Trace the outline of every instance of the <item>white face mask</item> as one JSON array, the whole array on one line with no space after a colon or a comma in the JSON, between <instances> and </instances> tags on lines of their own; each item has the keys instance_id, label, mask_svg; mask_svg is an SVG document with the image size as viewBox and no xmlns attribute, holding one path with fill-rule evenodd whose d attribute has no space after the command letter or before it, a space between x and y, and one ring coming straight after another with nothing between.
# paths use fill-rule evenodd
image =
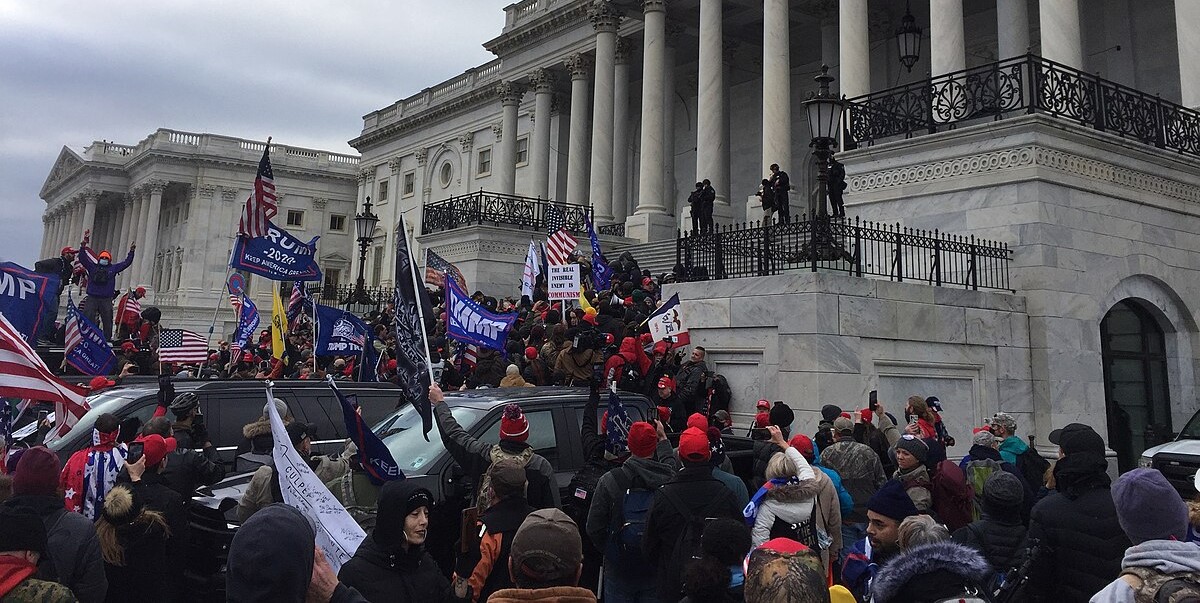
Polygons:
<instances>
[{"instance_id":1,"label":"white face mask","mask_svg":"<svg viewBox=\"0 0 1200 603\"><path fill-rule=\"evenodd\" d=\"M100 266L108 266L110 262L106 259L102 259L98 262Z\"/></svg>"}]
</instances>

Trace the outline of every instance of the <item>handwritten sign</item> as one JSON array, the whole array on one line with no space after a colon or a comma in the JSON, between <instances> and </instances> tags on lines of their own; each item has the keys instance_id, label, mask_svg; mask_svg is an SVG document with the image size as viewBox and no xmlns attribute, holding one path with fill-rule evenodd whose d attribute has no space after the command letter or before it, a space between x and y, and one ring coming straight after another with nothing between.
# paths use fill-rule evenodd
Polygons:
<instances>
[{"instance_id":1,"label":"handwritten sign","mask_svg":"<svg viewBox=\"0 0 1200 603\"><path fill-rule=\"evenodd\" d=\"M550 300L573 300L579 298L580 283L579 264L569 264L565 265L548 265L548 296Z\"/></svg>"}]
</instances>

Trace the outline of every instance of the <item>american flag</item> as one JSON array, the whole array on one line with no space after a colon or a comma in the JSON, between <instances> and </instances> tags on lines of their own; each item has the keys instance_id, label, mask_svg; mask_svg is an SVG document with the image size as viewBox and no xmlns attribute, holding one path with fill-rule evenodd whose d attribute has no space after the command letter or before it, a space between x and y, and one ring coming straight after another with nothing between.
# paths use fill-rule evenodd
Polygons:
<instances>
[{"instance_id":1,"label":"american flag","mask_svg":"<svg viewBox=\"0 0 1200 603\"><path fill-rule=\"evenodd\" d=\"M86 400L86 389L63 382L53 374L10 322L0 312L0 397L25 398L54 402L56 406L56 415L60 420L48 439L53 439L66 433L90 408Z\"/></svg>"},{"instance_id":2,"label":"american flag","mask_svg":"<svg viewBox=\"0 0 1200 603\"><path fill-rule=\"evenodd\" d=\"M277 200L273 178L273 173L269 157L270 140L269 137L260 162L254 185L254 190L247 200L239 222L239 233L252 238L264 236L268 233L268 221L277 214Z\"/></svg>"},{"instance_id":3,"label":"american flag","mask_svg":"<svg viewBox=\"0 0 1200 603\"><path fill-rule=\"evenodd\" d=\"M466 289L467 287L466 279L458 268L428 248L426 248L426 266L424 279L426 283L439 287L445 287L445 280L444 276L446 272L450 272L456 282Z\"/></svg>"},{"instance_id":4,"label":"american flag","mask_svg":"<svg viewBox=\"0 0 1200 603\"><path fill-rule=\"evenodd\" d=\"M547 248L547 260L549 265L564 265L568 263L568 255L575 250L578 241L566 230L566 220L561 210L556 205L546 205L546 219L548 231Z\"/></svg>"},{"instance_id":5,"label":"american flag","mask_svg":"<svg viewBox=\"0 0 1200 603\"><path fill-rule=\"evenodd\" d=\"M78 345L82 342L82 330L79 323L79 312L69 292L68 293L68 300L65 318L64 353L69 354Z\"/></svg>"},{"instance_id":6,"label":"american flag","mask_svg":"<svg viewBox=\"0 0 1200 603\"><path fill-rule=\"evenodd\" d=\"M303 282L299 281L293 281L293 286L286 312L289 323L294 322L304 309L311 307L311 303L304 288Z\"/></svg>"},{"instance_id":7,"label":"american flag","mask_svg":"<svg viewBox=\"0 0 1200 603\"><path fill-rule=\"evenodd\" d=\"M467 344L463 342L457 342L457 356L456 363L461 372L472 370L476 367L478 346L471 344Z\"/></svg>"},{"instance_id":8,"label":"american flag","mask_svg":"<svg viewBox=\"0 0 1200 603\"><path fill-rule=\"evenodd\" d=\"M164 329L160 331L158 356L161 362L204 362L208 359L207 342L205 338L191 331L179 329Z\"/></svg>"},{"instance_id":9,"label":"american flag","mask_svg":"<svg viewBox=\"0 0 1200 603\"><path fill-rule=\"evenodd\" d=\"M128 291L121 296L118 305L118 310L116 314L118 322L125 322L128 316L132 314L131 320L136 320L140 315L141 310L140 305L140 301L133 295L133 291Z\"/></svg>"}]
</instances>

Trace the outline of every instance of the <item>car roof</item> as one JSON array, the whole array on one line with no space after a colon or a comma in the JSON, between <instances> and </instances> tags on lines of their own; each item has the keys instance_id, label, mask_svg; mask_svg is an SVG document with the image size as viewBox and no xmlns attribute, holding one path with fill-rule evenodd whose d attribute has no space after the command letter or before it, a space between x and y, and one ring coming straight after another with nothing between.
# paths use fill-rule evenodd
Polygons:
<instances>
[{"instance_id":1,"label":"car roof","mask_svg":"<svg viewBox=\"0 0 1200 603\"><path fill-rule=\"evenodd\" d=\"M176 393L204 391L243 391L247 390L264 391L265 386L262 380L218 380L172 379ZM159 389L157 381L149 382L124 383L105 390L111 394L135 398L156 394ZM328 389L328 385L325 381L309 380L277 380L273 382L276 389L296 390L301 389ZM390 383L358 382L338 382L339 389L357 390L373 389L399 390L397 385Z\"/></svg>"},{"instance_id":2,"label":"car roof","mask_svg":"<svg viewBox=\"0 0 1200 603\"><path fill-rule=\"evenodd\" d=\"M582 387L544 387L519 387L487 388L458 392L449 392L445 395L447 404L456 407L460 406L487 410L510 403L516 403L521 405L555 401L585 399L589 397L590 389ZM627 402L632 398L645 399L642 395L631 392L620 392L623 400Z\"/></svg>"}]
</instances>

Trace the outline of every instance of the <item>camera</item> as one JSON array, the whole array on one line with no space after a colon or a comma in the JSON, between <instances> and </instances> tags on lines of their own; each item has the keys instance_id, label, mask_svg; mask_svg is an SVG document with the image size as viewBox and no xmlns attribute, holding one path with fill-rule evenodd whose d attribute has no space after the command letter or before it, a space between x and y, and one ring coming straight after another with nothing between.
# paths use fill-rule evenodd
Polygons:
<instances>
[{"instance_id":1,"label":"camera","mask_svg":"<svg viewBox=\"0 0 1200 603\"><path fill-rule=\"evenodd\" d=\"M579 331L575 336L572 343L573 348L578 349L602 350L607 344L607 340L603 333L589 329L587 330Z\"/></svg>"}]
</instances>

